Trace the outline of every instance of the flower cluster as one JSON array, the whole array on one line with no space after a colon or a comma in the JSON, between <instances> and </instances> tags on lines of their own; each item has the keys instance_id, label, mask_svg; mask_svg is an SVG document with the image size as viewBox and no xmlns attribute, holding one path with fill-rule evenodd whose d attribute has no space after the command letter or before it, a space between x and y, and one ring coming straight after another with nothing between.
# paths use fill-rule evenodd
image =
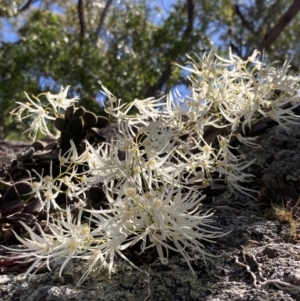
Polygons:
<instances>
[{"instance_id":1,"label":"flower cluster","mask_svg":"<svg viewBox=\"0 0 300 301\"><path fill-rule=\"evenodd\" d=\"M42 134L52 136L48 128L46 121L49 120L55 120L55 117L59 116L61 110L67 108L73 104L77 102L77 97L70 99L66 99L69 87L69 86L64 89L62 87L60 93L56 94L52 94L49 92L40 94L37 97L33 96L34 100L31 99L25 91L28 103L16 102L20 106L11 112L11 116L15 116L15 119L20 122L24 119L29 118L34 119L28 129L23 132L24 134L29 132L29 137L35 140L38 132L40 130ZM40 96L45 96L49 104L43 105L39 98ZM22 116L25 111L27 115ZM53 116L49 115L53 112ZM51 107L48 106L50 103Z\"/></svg>"},{"instance_id":2,"label":"flower cluster","mask_svg":"<svg viewBox=\"0 0 300 301\"><path fill-rule=\"evenodd\" d=\"M18 258L31 257L36 258L28 273L42 260L49 262L58 258L63 258L60 275L70 258L79 258L91 261L89 269L83 275L79 283L83 282L98 261L109 270L109 276L113 270L115 253L128 260L121 251L138 244L141 254L150 248L155 248L162 264L167 264L170 251L181 254L193 272L189 250L195 250L203 259L211 255L206 252L204 242L211 242L225 234L213 226L212 212L201 212L201 201L206 196L202 193L203 187L213 186L214 181L223 182L234 195L238 192L252 197L255 192L242 184L251 181L253 176L244 172L252 163L236 151L238 142L256 148L255 138L249 136L249 131L259 123L268 123L271 119L287 130L290 123L298 123L299 117L292 112L299 103L299 78L288 74L288 63L279 69L259 61L257 51L245 61L230 52L229 59L220 58L212 51L200 57L189 57L188 67L182 67L191 73L191 96L185 98L171 93L164 100L150 98L143 100L136 99L129 103L124 103L103 87L107 100L104 109L116 126L104 143L93 143L85 139L80 146L70 139L70 150L59 153L58 157L61 173L54 178L51 174L44 177L35 171L40 181L32 181L34 192L44 205L47 215L47 231L38 225L39 234L24 224L30 238L22 238L16 232L16 236L27 249L10 251L21 253ZM28 130L34 139L39 128L42 133L50 134L45 121L54 118L40 105L38 97L33 102L26 93L30 104L19 103L19 107L11 113L19 120L35 116L34 121ZM45 94L52 108L53 117L73 104L77 99L67 99L67 87L57 95ZM92 187L98 187L103 193L102 207L96 209L86 207L87 194ZM59 193L64 193L69 200L76 200L64 208L60 208L54 200ZM57 218L50 215L50 208L60 210ZM138 113L129 116L130 108L135 108ZM75 209L77 216L71 217Z\"/></svg>"}]
</instances>

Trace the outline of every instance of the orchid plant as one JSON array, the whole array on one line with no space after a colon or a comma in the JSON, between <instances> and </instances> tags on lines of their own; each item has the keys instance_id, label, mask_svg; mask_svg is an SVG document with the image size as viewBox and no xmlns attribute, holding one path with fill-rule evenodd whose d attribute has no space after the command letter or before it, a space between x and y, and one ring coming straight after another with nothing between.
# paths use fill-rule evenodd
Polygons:
<instances>
[{"instance_id":1,"label":"orchid plant","mask_svg":"<svg viewBox=\"0 0 300 301\"><path fill-rule=\"evenodd\" d=\"M62 171L57 177L53 177L51 169L49 176L33 171L36 180L31 180L32 188L47 214L47 231L37 224L38 232L21 222L28 234L26 238L15 233L16 238L24 245L24 249L5 248L17 254L15 258L26 258L33 262L26 275L32 272L37 263L44 261L48 264L62 258L60 276L68 262L74 257L90 261L90 266L77 284L82 284L97 263L108 269L109 277L114 269L114 259L116 254L129 261L122 251L138 244L141 254L150 248L155 248L162 264L167 264L170 251L180 253L194 274L191 263L190 250L194 250L205 260L207 256L213 256L205 251L204 242L214 242L216 238L225 235L221 230L213 226L213 212L201 212L201 202L206 196L199 187L207 187L217 180L226 184L231 194L241 193L254 198L256 192L246 187L243 183L252 181L253 176L245 171L253 162L248 162L245 156L237 153L234 141L256 148L255 138L248 134L258 125L272 120L288 131L290 124L299 123L299 118L293 111L299 104L299 78L288 73L288 62L278 69L259 60L260 54L257 50L246 61L230 53L227 59L221 58L212 51L200 57L188 57L187 66L181 67L190 73L190 96L184 97L176 93L167 95L164 99L151 98L124 103L103 86L103 91L106 95L105 111L117 125L117 130L108 140L96 145L85 139L80 150L71 138L69 151L60 151L58 158ZM51 105L44 106L38 97L31 98L26 94L28 103L16 102L19 106L11 113L18 121L31 117L32 123L27 131L34 140L38 131L49 136L50 132L46 121L61 117L61 113L77 102L77 98L67 99L68 87L54 95L49 92L43 94ZM97 185L103 189L107 204L100 208L86 208L87 191ZM62 208L56 204L56 197L62 193L75 202ZM50 215L50 208L55 208L60 214ZM75 207L78 213L74 218L71 213ZM131 108L135 108L138 113L130 115ZM63 184L68 190L62 189Z\"/></svg>"}]
</instances>

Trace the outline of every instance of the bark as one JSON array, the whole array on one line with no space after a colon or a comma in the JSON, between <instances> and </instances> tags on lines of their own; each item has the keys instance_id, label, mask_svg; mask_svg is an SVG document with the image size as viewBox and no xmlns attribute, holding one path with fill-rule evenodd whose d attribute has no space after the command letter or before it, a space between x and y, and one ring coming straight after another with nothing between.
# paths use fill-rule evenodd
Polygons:
<instances>
[{"instance_id":1,"label":"bark","mask_svg":"<svg viewBox=\"0 0 300 301\"><path fill-rule=\"evenodd\" d=\"M264 50L268 50L280 35L287 25L292 21L299 11L300 9L300 0L295 0L293 3L286 12L280 19L278 23L267 33L261 42L258 46L257 49L261 51Z\"/></svg>"}]
</instances>

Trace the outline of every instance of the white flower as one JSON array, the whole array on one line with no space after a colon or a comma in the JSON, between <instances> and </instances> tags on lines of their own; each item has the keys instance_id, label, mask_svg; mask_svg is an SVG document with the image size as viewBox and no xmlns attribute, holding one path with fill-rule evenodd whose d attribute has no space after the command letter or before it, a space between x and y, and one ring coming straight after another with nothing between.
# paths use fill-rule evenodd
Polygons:
<instances>
[{"instance_id":1,"label":"white flower","mask_svg":"<svg viewBox=\"0 0 300 301\"><path fill-rule=\"evenodd\" d=\"M290 130L290 128L286 125L295 124L299 124L299 120L300 116L295 115L293 111L291 110L298 106L298 104L295 105L295 106L288 108L284 109L279 107L273 106L272 106L271 110L264 114L266 116L276 121L280 127L284 128L288 133Z\"/></svg>"},{"instance_id":2,"label":"white flower","mask_svg":"<svg viewBox=\"0 0 300 301\"><path fill-rule=\"evenodd\" d=\"M67 97L68 91L70 86L68 86L64 89L65 88L61 87L61 91L57 94L51 94L50 92L46 92L45 95L47 99L52 106L55 112L57 113L61 109L65 110L66 109L70 106L78 101L78 97L76 97L69 99Z\"/></svg>"},{"instance_id":3,"label":"white flower","mask_svg":"<svg viewBox=\"0 0 300 301\"><path fill-rule=\"evenodd\" d=\"M37 133L39 130L42 134L52 136L46 124L46 120L55 120L55 117L49 116L49 112L44 109L40 103L39 99L35 97L36 103L30 98L26 92L24 92L29 102L25 104L20 102L15 102L20 105L20 106L11 112L11 116L12 115L16 116L16 120L22 122L23 119L29 118L33 117L34 119L27 130L24 131L23 134L29 132L29 136L35 141ZM21 115L26 111L26 116Z\"/></svg>"},{"instance_id":4,"label":"white flower","mask_svg":"<svg viewBox=\"0 0 300 301\"><path fill-rule=\"evenodd\" d=\"M71 148L62 155L62 150L60 149L59 155L58 157L59 161L62 166L76 165L80 165L82 164L87 165L88 162L91 158L90 152L87 150L83 151L79 156L77 149L77 148L74 142L73 143L73 139L70 139Z\"/></svg>"},{"instance_id":5,"label":"white flower","mask_svg":"<svg viewBox=\"0 0 300 301\"><path fill-rule=\"evenodd\" d=\"M104 143L100 146L95 149L88 141L85 141L87 150L90 154L91 159L87 161L90 170L86 173L89 175L89 183L93 185L99 183L108 182L112 179L116 178L120 174L120 170L117 168L122 164L118 158L118 151L116 147L115 149L108 143Z\"/></svg>"},{"instance_id":6,"label":"white flower","mask_svg":"<svg viewBox=\"0 0 300 301\"><path fill-rule=\"evenodd\" d=\"M134 103L133 102L128 104L124 102L122 105L122 101L121 99L117 100L117 99L106 87L102 86L103 90L102 93L107 96L108 99L106 103L104 108L105 112L109 114L109 116L112 116L118 120L118 122L122 121L124 118L126 121L126 116L132 107Z\"/></svg>"},{"instance_id":7,"label":"white flower","mask_svg":"<svg viewBox=\"0 0 300 301\"><path fill-rule=\"evenodd\" d=\"M105 110L111 120L115 120L118 126L110 136L110 140L97 146L85 141L85 149L81 154L77 145L72 139L70 149L64 153L60 152L58 156L62 173L53 179L51 162L49 174L45 176L33 170L36 175L31 181L33 191L43 204L47 215L47 231L38 225L39 234L21 222L29 235L26 239L15 234L27 249L21 250L9 249L18 253L17 258L34 257L34 262L27 272L31 272L34 266L44 259L48 264L55 259L61 260L60 275L68 262L73 258L81 258L89 261L90 265L81 278L78 285L84 281L98 262L107 269L110 277L114 269L114 262L116 253L135 267L125 256L122 251L135 245L143 252L150 248L155 248L162 263L167 265L170 250L181 254L193 272L189 251L194 250L204 259L210 255L205 250L203 241L214 242L215 238L225 235L212 225L212 211L203 212L199 209L204 196L196 190L195 183L206 185L218 177L227 184L229 191L234 194L238 192L251 197L254 190L244 186L254 177L245 171L254 161L247 161L246 155L237 154L238 147L231 146L234 140L256 148L255 138L241 136L244 132L262 120L271 118L287 130L290 123L299 123L299 118L293 111L299 104L299 78L288 75L288 62L280 69L257 60L257 50L246 61L230 53L228 59L218 57L213 50L208 54L190 60L188 70L191 74L191 96L185 99L178 95L178 102L170 94L163 105L159 100L151 98L124 103L103 87L107 99ZM58 94L44 93L50 104L44 110L38 98L36 103L26 95L29 100L27 104L17 103L21 105L11 113L20 121L25 118L36 117L28 130L34 138L40 125L41 131L48 134L45 119L53 119L48 110L52 109L54 116L58 116L60 109L65 109L75 102L77 98L67 99L68 86ZM104 194L103 205L99 210L85 208L86 191L93 185L100 186ZM57 197L63 193L79 202L72 205L79 214L75 219L69 206L65 211L57 205ZM52 208L59 212L59 219L52 219L50 213ZM135 105L139 112L131 117L129 113ZM82 212L91 214L86 225Z\"/></svg>"},{"instance_id":8,"label":"white flower","mask_svg":"<svg viewBox=\"0 0 300 301\"><path fill-rule=\"evenodd\" d=\"M206 196L191 191L187 193L182 193L180 189L175 189L174 185L163 186L162 191L157 190L150 198L148 193L135 193L133 189L128 195L127 183L124 188L114 189L111 193L107 190L111 209L105 210L88 210L93 216L92 221L98 220L99 229L106 232L111 239L107 244L109 249L122 250L141 241L141 253L151 247L155 247L163 264L167 264L168 254L168 250L172 250L182 254L191 269L190 260L186 248L189 247L195 250L204 258L208 255L205 251L202 242L203 240L211 242L217 237L224 235L223 233L216 231L216 228L210 225L212 213L208 212L204 213L198 210L200 201ZM146 246L147 236L152 244ZM117 194L117 200L112 199L113 194ZM100 252L103 253L102 247Z\"/></svg>"},{"instance_id":9,"label":"white flower","mask_svg":"<svg viewBox=\"0 0 300 301\"><path fill-rule=\"evenodd\" d=\"M239 163L233 163L225 157L223 161L219 160L216 161L216 166L217 166L216 170L221 176L225 176L225 181L228 185L230 192L236 195L236 190L243 194L255 198L248 192L253 192L257 193L257 191L252 189L247 188L242 185L246 182L252 182L254 175L242 172L254 163L255 159L249 162L242 161Z\"/></svg>"},{"instance_id":10,"label":"white flower","mask_svg":"<svg viewBox=\"0 0 300 301\"><path fill-rule=\"evenodd\" d=\"M134 99L134 106L138 109L140 114L147 117L148 118L152 118L150 119L156 120L161 114L162 107L166 105L162 102L161 101L161 97L160 99L156 99L152 97L151 97L143 100ZM157 109L159 108L160 110Z\"/></svg>"},{"instance_id":11,"label":"white flower","mask_svg":"<svg viewBox=\"0 0 300 301\"><path fill-rule=\"evenodd\" d=\"M240 142L250 147L255 148L260 146L256 143L252 141L254 141L258 138L256 137L244 137L239 133L238 133L235 135L239 142Z\"/></svg>"},{"instance_id":12,"label":"white flower","mask_svg":"<svg viewBox=\"0 0 300 301\"><path fill-rule=\"evenodd\" d=\"M33 191L36 195L36 196L40 201L45 209L46 209L47 219L47 225L49 222L49 220L51 204L54 209L57 209L62 210L58 204L57 205L56 199L60 192L59 189L59 182L56 181L58 180L53 178L52 167L53 164L51 160L50 166L49 175L43 176L43 172L41 175L35 170L32 171L38 176L39 180L40 181L32 181L32 187Z\"/></svg>"},{"instance_id":13,"label":"white flower","mask_svg":"<svg viewBox=\"0 0 300 301\"><path fill-rule=\"evenodd\" d=\"M49 263L53 261L58 261L63 260L59 274L61 276L66 264L74 257L80 254L84 254L90 247L92 240L90 234L90 225L81 223L81 210L77 219L78 220L72 218L70 209L68 206L65 215L66 213L66 219L63 213L60 214L60 219L55 220L49 224L49 229L46 233L38 223L37 226L40 234L39 235L33 232L31 228L21 221L19 221L29 234L30 238L22 238L16 233L13 230L15 237L27 247L26 249L17 249L6 247L5 248L15 253L16 252L21 254L15 256L16 259L27 258L29 257L28 261L33 260L30 258L36 258L25 274L26 277L36 266L40 262L45 260L49 269Z\"/></svg>"}]
</instances>

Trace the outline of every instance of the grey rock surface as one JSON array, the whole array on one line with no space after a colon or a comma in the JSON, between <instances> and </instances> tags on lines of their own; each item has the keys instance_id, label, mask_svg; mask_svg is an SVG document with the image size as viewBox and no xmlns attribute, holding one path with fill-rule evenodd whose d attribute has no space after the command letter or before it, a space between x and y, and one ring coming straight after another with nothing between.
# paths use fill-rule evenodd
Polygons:
<instances>
[{"instance_id":1,"label":"grey rock surface","mask_svg":"<svg viewBox=\"0 0 300 301\"><path fill-rule=\"evenodd\" d=\"M235 199L224 194L214 199L204 200L203 210L211 209L215 210L215 225L223 229L224 233L231 231L228 235L222 237L214 244L205 244L207 252L219 256L207 258L207 266L198 254L191 254L193 268L197 274L195 278L184 261L180 256L172 255L167 266L162 265L158 260L136 263L142 273L120 258L116 259L115 272L109 280L107 271L95 269L81 287L77 288L76 284L88 266L86 262L75 260L68 265L60 279L58 266L49 272L38 274L26 279L22 275L4 274L0 275L0 301L47 301L61 300L84 301L101 300L105 301L130 300L163 301L167 300L240 301L244 300L253 301L283 301L300 300L300 272L299 268L300 250L298 232L292 234L289 224L283 223L271 217L269 213L273 205L284 205L286 200L295 205L300 195L300 126L293 126L289 135L276 126L261 135L257 140L261 147L254 149L240 147L240 152L247 154L248 159L256 159L256 163L247 170L256 176L255 181L247 186L260 192L256 199L240 195Z\"/></svg>"}]
</instances>

